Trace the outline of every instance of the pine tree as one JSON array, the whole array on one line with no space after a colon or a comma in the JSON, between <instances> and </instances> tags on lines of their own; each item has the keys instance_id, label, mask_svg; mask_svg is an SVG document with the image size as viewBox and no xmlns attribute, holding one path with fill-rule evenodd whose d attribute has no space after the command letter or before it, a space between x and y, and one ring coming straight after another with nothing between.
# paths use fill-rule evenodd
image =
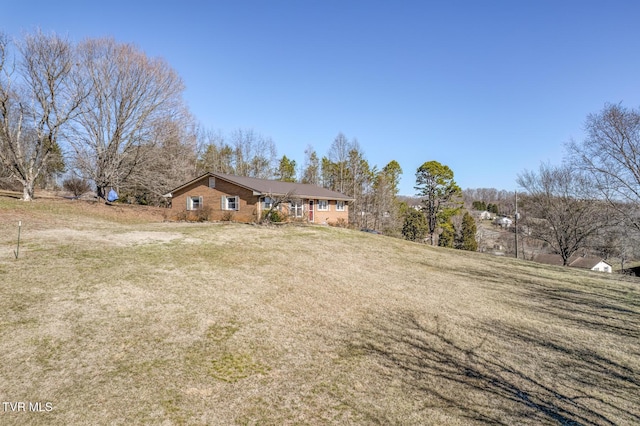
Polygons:
<instances>
[{"instance_id":1,"label":"pine tree","mask_svg":"<svg viewBox=\"0 0 640 426\"><path fill-rule=\"evenodd\" d=\"M279 166L276 173L278 180L289 182L296 182L296 164L295 160L290 160L285 154L279 162Z\"/></svg>"},{"instance_id":2,"label":"pine tree","mask_svg":"<svg viewBox=\"0 0 640 426\"><path fill-rule=\"evenodd\" d=\"M443 211L447 209L456 209L460 204L458 200L463 192L453 179L453 171L447 166L435 161L428 161L418 168L416 175L416 184L415 188L422 199L423 209L426 213L430 237L430 244L436 245L435 237L436 231L443 221ZM445 216L449 218L452 214L447 213Z\"/></svg>"},{"instance_id":3,"label":"pine tree","mask_svg":"<svg viewBox=\"0 0 640 426\"><path fill-rule=\"evenodd\" d=\"M428 231L428 227L426 219L423 213L414 209L409 209L409 210L405 218L404 223L402 230L402 234L404 238L410 241L420 241L424 239Z\"/></svg>"},{"instance_id":4,"label":"pine tree","mask_svg":"<svg viewBox=\"0 0 640 426\"><path fill-rule=\"evenodd\" d=\"M459 246L460 249L470 251L477 251L478 245L475 237L476 235L477 229L475 221L471 215L466 211L462 220L461 232Z\"/></svg>"},{"instance_id":5,"label":"pine tree","mask_svg":"<svg viewBox=\"0 0 640 426\"><path fill-rule=\"evenodd\" d=\"M443 247L453 248L455 243L455 229L454 225L450 219L446 222L441 224L442 231L440 235L438 241L438 246Z\"/></svg>"}]
</instances>

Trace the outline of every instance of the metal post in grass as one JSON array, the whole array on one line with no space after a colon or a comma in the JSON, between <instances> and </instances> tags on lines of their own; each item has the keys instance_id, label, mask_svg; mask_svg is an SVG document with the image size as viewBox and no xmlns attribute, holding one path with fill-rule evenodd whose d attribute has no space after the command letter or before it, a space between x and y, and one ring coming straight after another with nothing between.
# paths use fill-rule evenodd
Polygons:
<instances>
[{"instance_id":1,"label":"metal post in grass","mask_svg":"<svg viewBox=\"0 0 640 426\"><path fill-rule=\"evenodd\" d=\"M18 233L17 248L18 249L14 250L15 258L18 259L19 253L20 242L21 226L21 221L19 221L18 228Z\"/></svg>"}]
</instances>

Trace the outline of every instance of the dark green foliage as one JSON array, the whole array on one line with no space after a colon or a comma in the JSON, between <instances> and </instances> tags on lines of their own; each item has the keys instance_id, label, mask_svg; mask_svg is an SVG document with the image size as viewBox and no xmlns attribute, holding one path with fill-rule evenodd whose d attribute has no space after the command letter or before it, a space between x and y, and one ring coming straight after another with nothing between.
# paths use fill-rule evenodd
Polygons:
<instances>
[{"instance_id":1,"label":"dark green foliage","mask_svg":"<svg viewBox=\"0 0 640 426\"><path fill-rule=\"evenodd\" d=\"M499 214L499 208L497 204L495 204L489 203L488 205L487 203L486 209L488 212L496 214L496 215Z\"/></svg>"},{"instance_id":2,"label":"dark green foliage","mask_svg":"<svg viewBox=\"0 0 640 426\"><path fill-rule=\"evenodd\" d=\"M460 188L453 179L453 171L447 166L435 161L428 161L418 168L416 174L416 185L415 189L418 190L418 195L422 197L423 208L427 217L428 229L431 239L431 245L435 244L434 234L439 226L444 222L442 219L442 212L446 209L456 209L460 204L459 199L462 192Z\"/></svg>"},{"instance_id":3,"label":"dark green foliage","mask_svg":"<svg viewBox=\"0 0 640 426\"><path fill-rule=\"evenodd\" d=\"M473 201L472 206L472 207L474 210L483 211L487 210L487 204L483 201Z\"/></svg>"},{"instance_id":4,"label":"dark green foliage","mask_svg":"<svg viewBox=\"0 0 640 426\"><path fill-rule=\"evenodd\" d=\"M423 213L414 209L409 209L409 210L405 218L402 230L402 234L405 239L412 241L422 241L425 237L428 231L428 225L425 217Z\"/></svg>"},{"instance_id":5,"label":"dark green foliage","mask_svg":"<svg viewBox=\"0 0 640 426\"><path fill-rule=\"evenodd\" d=\"M455 230L454 225L450 220L441 224L442 231L439 238L438 242L438 246L442 247L446 247L453 248L455 241Z\"/></svg>"},{"instance_id":6,"label":"dark green foliage","mask_svg":"<svg viewBox=\"0 0 640 426\"><path fill-rule=\"evenodd\" d=\"M281 158L277 172L277 179L282 181L291 182L296 182L296 160L291 160L285 155Z\"/></svg>"},{"instance_id":7,"label":"dark green foliage","mask_svg":"<svg viewBox=\"0 0 640 426\"><path fill-rule=\"evenodd\" d=\"M283 221L283 218L281 214L278 210L273 209L263 212L263 222L266 223L279 223Z\"/></svg>"},{"instance_id":8,"label":"dark green foliage","mask_svg":"<svg viewBox=\"0 0 640 426\"><path fill-rule=\"evenodd\" d=\"M476 226L475 221L471 215L466 211L462 220L462 224L458 248L463 250L472 251L477 251L478 245L475 237L477 230Z\"/></svg>"}]
</instances>

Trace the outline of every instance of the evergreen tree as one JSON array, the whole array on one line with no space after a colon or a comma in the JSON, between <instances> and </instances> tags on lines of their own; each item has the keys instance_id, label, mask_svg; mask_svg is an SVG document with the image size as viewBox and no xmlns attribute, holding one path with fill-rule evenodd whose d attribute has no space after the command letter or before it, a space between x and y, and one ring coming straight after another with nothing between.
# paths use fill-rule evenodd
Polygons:
<instances>
[{"instance_id":1,"label":"evergreen tree","mask_svg":"<svg viewBox=\"0 0 640 426\"><path fill-rule=\"evenodd\" d=\"M424 239L428 230L428 225L425 217L423 213L414 209L409 209L409 210L405 218L402 230L402 234L404 238L410 241L420 241Z\"/></svg>"},{"instance_id":2,"label":"evergreen tree","mask_svg":"<svg viewBox=\"0 0 640 426\"><path fill-rule=\"evenodd\" d=\"M453 248L455 241L455 229L454 225L450 219L440 225L442 230L441 234L440 234L438 242L438 246L443 247Z\"/></svg>"},{"instance_id":3,"label":"evergreen tree","mask_svg":"<svg viewBox=\"0 0 640 426\"><path fill-rule=\"evenodd\" d=\"M335 172L337 168L335 164L326 157L321 158L321 169L320 175L321 185L325 188L333 190L337 190L336 185L336 174Z\"/></svg>"},{"instance_id":4,"label":"evergreen tree","mask_svg":"<svg viewBox=\"0 0 640 426\"><path fill-rule=\"evenodd\" d=\"M467 212L465 212L462 221L460 240L458 246L459 249L470 251L477 251L478 245L475 237L476 235L477 229L475 221L471 215Z\"/></svg>"},{"instance_id":5,"label":"evergreen tree","mask_svg":"<svg viewBox=\"0 0 640 426\"><path fill-rule=\"evenodd\" d=\"M475 210L482 211L487 210L487 206L485 202L483 201L473 201L472 206L473 209Z\"/></svg>"},{"instance_id":6,"label":"evergreen tree","mask_svg":"<svg viewBox=\"0 0 640 426\"><path fill-rule=\"evenodd\" d=\"M423 197L422 201L428 224L431 244L435 245L435 234L438 227L444 222L442 214L446 209L452 209L454 205L460 204L456 200L461 196L462 192L460 188L453 179L453 172L448 166L443 165L436 161L429 161L420 166L416 173L416 188L419 196ZM445 214L447 218L454 214Z\"/></svg>"},{"instance_id":7,"label":"evergreen tree","mask_svg":"<svg viewBox=\"0 0 640 426\"><path fill-rule=\"evenodd\" d=\"M276 173L278 180L289 182L296 182L296 164L295 160L291 160L284 154L279 163L279 166Z\"/></svg>"}]
</instances>

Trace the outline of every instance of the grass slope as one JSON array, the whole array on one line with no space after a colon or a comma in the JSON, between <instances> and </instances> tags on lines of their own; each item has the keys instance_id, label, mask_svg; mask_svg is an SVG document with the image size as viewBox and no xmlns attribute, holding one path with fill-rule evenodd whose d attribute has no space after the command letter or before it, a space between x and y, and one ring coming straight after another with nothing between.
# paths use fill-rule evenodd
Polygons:
<instances>
[{"instance_id":1,"label":"grass slope","mask_svg":"<svg viewBox=\"0 0 640 426\"><path fill-rule=\"evenodd\" d=\"M321 227L260 227L237 224L161 223L161 212L67 201L38 200L30 204L0 196L0 402L25 402L26 410L11 411L19 405L0 405L1 424L344 424L536 424L623 425L640 424L640 286L622 278L431 247L353 231ZM20 258L14 259L18 219L23 222Z\"/></svg>"}]
</instances>

